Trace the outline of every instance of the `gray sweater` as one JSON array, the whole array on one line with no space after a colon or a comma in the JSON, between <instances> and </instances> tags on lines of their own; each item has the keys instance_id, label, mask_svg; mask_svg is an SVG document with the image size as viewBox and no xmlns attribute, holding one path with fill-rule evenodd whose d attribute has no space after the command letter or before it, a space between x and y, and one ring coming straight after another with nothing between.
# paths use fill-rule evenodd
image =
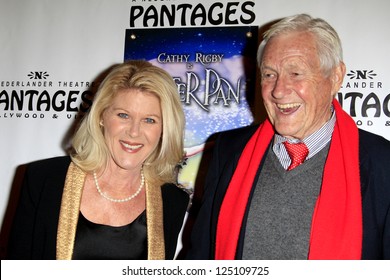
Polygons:
<instances>
[{"instance_id":1,"label":"gray sweater","mask_svg":"<svg viewBox=\"0 0 390 280\"><path fill-rule=\"evenodd\" d=\"M313 157L291 171L286 171L281 165L271 148L268 153L261 171L251 200L246 227L243 252L243 259L267 259L284 260L307 259L309 248L309 244L312 216L314 208L321 186L324 165L328 154L329 144Z\"/></svg>"}]
</instances>

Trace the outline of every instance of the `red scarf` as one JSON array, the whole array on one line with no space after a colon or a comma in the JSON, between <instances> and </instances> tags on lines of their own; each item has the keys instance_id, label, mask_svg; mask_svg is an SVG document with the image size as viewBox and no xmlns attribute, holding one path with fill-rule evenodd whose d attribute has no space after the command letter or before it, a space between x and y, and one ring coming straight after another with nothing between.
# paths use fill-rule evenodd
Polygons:
<instances>
[{"instance_id":1,"label":"red scarf","mask_svg":"<svg viewBox=\"0 0 390 280\"><path fill-rule=\"evenodd\" d=\"M308 259L331 259L335 260L344 259L360 259L362 246L362 213L359 166L358 130L352 118L344 111L335 99L333 103L337 117L328 155L325 166L321 191L317 199L312 219L309 252ZM248 142L243 151L221 206L217 227L215 259L235 259L238 241L243 218L247 207L248 200L259 164L274 135L273 127L267 119L258 129Z\"/></svg>"}]
</instances>

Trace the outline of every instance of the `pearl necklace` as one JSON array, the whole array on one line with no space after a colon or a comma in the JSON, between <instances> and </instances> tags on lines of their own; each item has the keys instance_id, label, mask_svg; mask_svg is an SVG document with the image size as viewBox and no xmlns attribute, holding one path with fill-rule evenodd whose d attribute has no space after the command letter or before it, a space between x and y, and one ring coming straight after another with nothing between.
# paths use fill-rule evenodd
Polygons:
<instances>
[{"instance_id":1,"label":"pearl necklace","mask_svg":"<svg viewBox=\"0 0 390 280\"><path fill-rule=\"evenodd\" d=\"M140 185L138 189L135 193L128 197L123 199L115 199L108 196L104 193L102 192L98 183L96 172L94 170L93 175L94 179L96 188L99 194L106 199L112 202L118 203L125 202L129 201L136 197L141 191L144 185L145 181L143 171L143 169L141 169L141 181Z\"/></svg>"}]
</instances>

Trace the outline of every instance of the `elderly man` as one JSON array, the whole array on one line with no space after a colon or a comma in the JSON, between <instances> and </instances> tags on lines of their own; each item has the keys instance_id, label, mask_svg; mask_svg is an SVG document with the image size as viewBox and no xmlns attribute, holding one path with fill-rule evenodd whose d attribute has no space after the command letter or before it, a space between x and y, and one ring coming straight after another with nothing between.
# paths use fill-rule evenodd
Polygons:
<instances>
[{"instance_id":1,"label":"elderly man","mask_svg":"<svg viewBox=\"0 0 390 280\"><path fill-rule=\"evenodd\" d=\"M210 165L201 206L192 230L192 245L187 255L187 259L390 259L390 142L379 136L358 129L351 117L346 114L334 98L341 86L346 71L342 58L341 42L335 30L325 21L302 14L285 18L275 24L266 32L258 53L263 101L269 118L262 124L221 133L217 136L213 158Z\"/></svg>"}]
</instances>

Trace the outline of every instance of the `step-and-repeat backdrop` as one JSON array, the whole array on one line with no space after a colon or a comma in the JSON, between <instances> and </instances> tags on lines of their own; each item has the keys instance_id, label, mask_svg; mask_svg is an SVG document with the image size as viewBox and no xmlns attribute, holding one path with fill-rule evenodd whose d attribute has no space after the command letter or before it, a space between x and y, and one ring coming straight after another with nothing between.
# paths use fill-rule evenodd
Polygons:
<instances>
[{"instance_id":1,"label":"step-and-repeat backdrop","mask_svg":"<svg viewBox=\"0 0 390 280\"><path fill-rule=\"evenodd\" d=\"M390 139L390 72L388 51L390 47L389 16L390 2L385 0L314 1L308 0L291 1L287 0L266 1L235 0L222 1L158 0L70 0L66 1L24 0L13 1L0 0L0 159L0 221L2 225L2 252L14 206L10 199L17 195L24 164L34 160L66 154L74 127L91 105L91 99L107 69L114 64L129 59L145 59L167 70L174 77L186 116L185 147L187 153L179 177L179 182L191 191L201 182L205 172L200 168L202 160L206 155L210 137L216 132L248 125L263 120L265 115L261 105L256 68L256 50L263 29L278 18L298 13L305 13L324 18L334 26L342 39L347 73L338 97L345 111L353 117L359 127Z\"/></svg>"}]
</instances>

